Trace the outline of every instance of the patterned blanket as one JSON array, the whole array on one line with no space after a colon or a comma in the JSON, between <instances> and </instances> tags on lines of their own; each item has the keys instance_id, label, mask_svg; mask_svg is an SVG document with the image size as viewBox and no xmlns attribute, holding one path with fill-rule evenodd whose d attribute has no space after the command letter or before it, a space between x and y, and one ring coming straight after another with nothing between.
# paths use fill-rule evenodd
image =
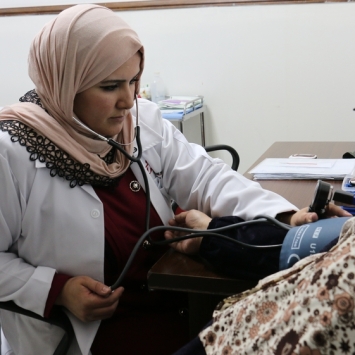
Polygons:
<instances>
[{"instance_id":1,"label":"patterned blanket","mask_svg":"<svg viewBox=\"0 0 355 355\"><path fill-rule=\"evenodd\" d=\"M351 218L344 224L339 241L329 252L313 255L303 259L291 268L272 275L260 281L255 288L234 296L229 297L220 303L214 313L214 319L212 325L201 332L199 336L205 348L207 355L236 355L242 354L265 355L269 354L282 355L323 355L355 354L355 312L354 308L355 286L355 218Z\"/></svg>"}]
</instances>

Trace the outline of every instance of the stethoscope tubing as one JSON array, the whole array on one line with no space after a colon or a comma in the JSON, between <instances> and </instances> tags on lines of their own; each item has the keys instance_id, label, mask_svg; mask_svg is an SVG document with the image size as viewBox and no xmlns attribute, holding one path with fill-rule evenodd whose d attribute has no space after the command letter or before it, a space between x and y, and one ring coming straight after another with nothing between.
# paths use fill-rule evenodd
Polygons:
<instances>
[{"instance_id":1,"label":"stethoscope tubing","mask_svg":"<svg viewBox=\"0 0 355 355\"><path fill-rule=\"evenodd\" d=\"M195 230L188 228L169 226L159 226L148 229L139 239L135 245L120 275L114 284L110 286L112 291L120 286L130 267L136 254L141 246L152 232L171 230L191 233L184 236L174 238L160 241L149 241L153 245L165 245L193 238L201 237L206 235L218 237L234 243L242 247L248 248L269 250L274 249L276 250L281 248L283 244L269 245L254 245L245 243L234 239L225 235L218 233L227 230L253 224L258 224L268 222L287 230L291 230L291 226L280 222L274 218L270 217L271 216L258 215L253 220L241 222L222 227L206 230Z\"/></svg>"},{"instance_id":2,"label":"stethoscope tubing","mask_svg":"<svg viewBox=\"0 0 355 355\"><path fill-rule=\"evenodd\" d=\"M122 271L114 284L110 286L112 291L118 288L122 283L140 247L143 247L143 243L148 242L148 246L157 245L165 245L193 238L209 235L219 237L237 244L242 247L257 249L280 249L282 245L253 245L241 242L222 234L218 233L229 229L236 228L252 224L262 223L266 221L270 223L281 227L287 230L291 229L291 226L280 222L274 218L262 215L256 216L253 220L241 222L218 228L207 230L195 230L188 228L169 226L160 226L149 228L151 200L150 195L150 189L147 174L141 160L143 151L140 136L140 127L138 124L138 106L137 97L135 97L137 119L137 123L135 129L135 137L137 145L137 156L131 156L121 145L121 144L110 138L105 137L92 130L78 119L74 117L73 118L80 126L87 130L100 139L105 141L120 152L133 163L137 163L141 172L143 178L146 197L145 233L139 239L136 243ZM190 233L186 235L166 240L154 241L149 237L152 232L169 230Z\"/></svg>"},{"instance_id":3,"label":"stethoscope tubing","mask_svg":"<svg viewBox=\"0 0 355 355\"><path fill-rule=\"evenodd\" d=\"M145 229L149 231L150 213L150 207L151 203L150 194L150 189L147 175L143 165L141 161L142 153L142 147L140 137L140 126L135 127L136 132L135 137L136 135L137 149L137 156L135 157L132 156L120 146L118 142L117 142L112 139L108 139L108 144L109 144L121 152L125 156L133 163L137 163L142 174L146 196L146 208Z\"/></svg>"}]
</instances>

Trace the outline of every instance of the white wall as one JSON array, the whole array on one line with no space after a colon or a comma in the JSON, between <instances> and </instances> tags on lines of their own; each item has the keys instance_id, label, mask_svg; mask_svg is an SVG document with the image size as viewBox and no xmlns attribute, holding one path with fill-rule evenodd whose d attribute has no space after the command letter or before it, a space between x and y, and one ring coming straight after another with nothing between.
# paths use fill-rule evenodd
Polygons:
<instances>
[{"instance_id":1,"label":"white wall","mask_svg":"<svg viewBox=\"0 0 355 355\"><path fill-rule=\"evenodd\" d=\"M170 95L204 95L207 111L205 115L207 144L225 143L233 146L241 156L240 172L244 172L274 141L341 140L353 140L355 124L355 67L355 3L350 3L312 4L212 7L185 9L118 12L139 34L146 50L146 65L142 80L144 84L151 82L153 71L160 70ZM0 106L16 102L19 96L34 86L27 76L27 53L31 39L53 15L0 17ZM198 120L187 121L185 133L191 141L200 142Z\"/></svg>"}]
</instances>

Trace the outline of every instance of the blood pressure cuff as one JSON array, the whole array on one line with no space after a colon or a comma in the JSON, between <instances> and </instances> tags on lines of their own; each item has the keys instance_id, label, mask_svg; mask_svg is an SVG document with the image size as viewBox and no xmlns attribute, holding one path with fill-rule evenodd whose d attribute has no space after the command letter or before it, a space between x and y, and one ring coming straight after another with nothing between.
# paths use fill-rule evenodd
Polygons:
<instances>
[{"instance_id":1,"label":"blood pressure cuff","mask_svg":"<svg viewBox=\"0 0 355 355\"><path fill-rule=\"evenodd\" d=\"M250 280L258 280L278 271L279 271L279 260L281 248L275 249L258 249L241 246L233 242L219 237L206 235L203 239L200 248L200 255L218 271L234 278L238 278ZM227 230L219 233L247 244L258 245L275 245L282 244L288 231L285 229L265 221L260 223L247 225ZM229 216L227 217L213 218L209 225L208 230L218 228L245 221L237 216Z\"/></svg>"}]
</instances>

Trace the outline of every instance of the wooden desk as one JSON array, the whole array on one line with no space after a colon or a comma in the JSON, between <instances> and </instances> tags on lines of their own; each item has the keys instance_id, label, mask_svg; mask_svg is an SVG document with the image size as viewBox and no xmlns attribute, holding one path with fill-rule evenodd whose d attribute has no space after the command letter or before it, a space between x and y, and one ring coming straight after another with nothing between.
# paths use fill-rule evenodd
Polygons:
<instances>
[{"instance_id":1,"label":"wooden desk","mask_svg":"<svg viewBox=\"0 0 355 355\"><path fill-rule=\"evenodd\" d=\"M246 171L248 171L266 158L274 157L281 158L288 158L291 154L298 153L309 153L316 154L319 159L334 158L341 158L346 151L355 151L355 142L276 142ZM309 205L313 197L317 181L318 180L260 180L259 182L262 187L268 190L274 191L284 197L299 208L305 207ZM341 189L341 185L342 181L324 180L333 184L334 190ZM251 175L247 173L243 175L251 179L253 179Z\"/></svg>"},{"instance_id":2,"label":"wooden desk","mask_svg":"<svg viewBox=\"0 0 355 355\"><path fill-rule=\"evenodd\" d=\"M190 301L190 322L191 336L194 336L211 317L215 305L225 296L237 293L254 286L255 282L233 279L224 276L213 271L211 267L197 257L190 257L171 250L153 266L148 275L148 286L152 289L174 290L188 292ZM271 157L285 158L295 153L310 153L317 154L318 158L341 158L346 151L355 151L355 142L276 142L253 164L251 168L266 158ZM263 180L259 182L263 188L273 191L283 196L299 208L305 207L310 204L313 197L317 180ZM341 181L331 181L336 190L341 187ZM245 177L252 178L247 172Z\"/></svg>"},{"instance_id":3,"label":"wooden desk","mask_svg":"<svg viewBox=\"0 0 355 355\"><path fill-rule=\"evenodd\" d=\"M171 248L152 268L148 274L148 288L155 290L170 290L187 292L189 301L189 315L190 337L194 337L211 318L213 311L218 303L227 296L241 292L254 286L254 281L241 280L230 278L213 271L212 267L198 257L191 257L175 251Z\"/></svg>"}]
</instances>

